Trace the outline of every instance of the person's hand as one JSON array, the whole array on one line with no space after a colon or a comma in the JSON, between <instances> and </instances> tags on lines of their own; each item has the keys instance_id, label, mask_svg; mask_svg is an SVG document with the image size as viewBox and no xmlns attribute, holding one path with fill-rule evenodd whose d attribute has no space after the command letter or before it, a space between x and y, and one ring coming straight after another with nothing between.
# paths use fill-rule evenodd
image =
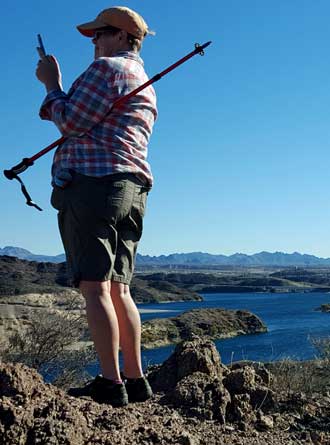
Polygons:
<instances>
[{"instance_id":1,"label":"person's hand","mask_svg":"<svg viewBox=\"0 0 330 445\"><path fill-rule=\"evenodd\" d=\"M49 55L43 56L43 54L38 63L36 70L36 76L39 81L43 83L48 91L56 89L62 90L62 77L59 65L56 59L53 55Z\"/></svg>"}]
</instances>

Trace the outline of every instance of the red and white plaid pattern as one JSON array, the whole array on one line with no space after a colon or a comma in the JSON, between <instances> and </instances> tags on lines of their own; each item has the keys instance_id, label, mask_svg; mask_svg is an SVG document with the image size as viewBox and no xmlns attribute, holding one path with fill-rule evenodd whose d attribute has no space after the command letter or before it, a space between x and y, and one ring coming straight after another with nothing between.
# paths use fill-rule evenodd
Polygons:
<instances>
[{"instance_id":1,"label":"red and white plaid pattern","mask_svg":"<svg viewBox=\"0 0 330 445\"><path fill-rule=\"evenodd\" d=\"M51 91L46 97L40 109L40 118L54 122L62 134L68 138L55 152L52 171L54 176L60 170L70 169L85 175L99 177L115 173L134 173L145 180L150 186L154 182L149 164L146 160L149 140L157 114L155 90L151 85L109 112L114 102L146 82L148 78L144 70L142 60L135 52L121 52L112 57L102 57L95 60L89 67L73 84L67 94L59 90Z\"/></svg>"}]
</instances>

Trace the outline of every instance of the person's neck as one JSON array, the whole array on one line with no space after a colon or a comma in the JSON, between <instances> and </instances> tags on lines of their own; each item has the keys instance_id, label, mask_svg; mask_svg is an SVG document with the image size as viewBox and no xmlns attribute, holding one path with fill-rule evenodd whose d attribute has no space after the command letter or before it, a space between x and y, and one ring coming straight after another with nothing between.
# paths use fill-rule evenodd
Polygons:
<instances>
[{"instance_id":1,"label":"person's neck","mask_svg":"<svg viewBox=\"0 0 330 445\"><path fill-rule=\"evenodd\" d=\"M117 52L132 52L137 53L137 51L133 49L128 45L127 46L126 42L119 45L118 44Z\"/></svg>"},{"instance_id":2,"label":"person's neck","mask_svg":"<svg viewBox=\"0 0 330 445\"><path fill-rule=\"evenodd\" d=\"M125 48L122 48L117 50L117 53L124 52L131 52L137 54L138 54L138 51L135 50L129 47Z\"/></svg>"}]
</instances>

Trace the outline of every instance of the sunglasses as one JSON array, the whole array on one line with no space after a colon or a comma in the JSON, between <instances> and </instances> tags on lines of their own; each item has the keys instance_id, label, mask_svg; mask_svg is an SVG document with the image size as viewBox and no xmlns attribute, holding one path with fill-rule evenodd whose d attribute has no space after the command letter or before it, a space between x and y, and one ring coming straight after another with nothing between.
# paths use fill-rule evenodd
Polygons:
<instances>
[{"instance_id":1,"label":"sunglasses","mask_svg":"<svg viewBox=\"0 0 330 445\"><path fill-rule=\"evenodd\" d=\"M109 31L95 31L93 38L93 39L98 40L103 34L107 34L108 33L109 35Z\"/></svg>"},{"instance_id":2,"label":"sunglasses","mask_svg":"<svg viewBox=\"0 0 330 445\"><path fill-rule=\"evenodd\" d=\"M97 29L94 33L93 39L98 40L102 35L107 34L113 35L117 33L120 30L114 27L109 27L104 29L98 30Z\"/></svg>"}]
</instances>

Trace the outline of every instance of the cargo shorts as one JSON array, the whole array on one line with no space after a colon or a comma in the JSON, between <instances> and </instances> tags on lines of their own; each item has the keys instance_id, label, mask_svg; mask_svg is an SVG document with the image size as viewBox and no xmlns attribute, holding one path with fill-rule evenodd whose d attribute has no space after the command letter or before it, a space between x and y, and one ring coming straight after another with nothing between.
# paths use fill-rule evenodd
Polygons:
<instances>
[{"instance_id":1,"label":"cargo shorts","mask_svg":"<svg viewBox=\"0 0 330 445\"><path fill-rule=\"evenodd\" d=\"M72 284L78 288L80 281L115 281L126 284L130 284L134 269L137 246L142 234L147 195L149 190L134 174L126 173L109 175L102 178L87 176L72 172L72 182L65 188L54 186L51 198L51 205L58 210L58 224L66 255L68 272L72 279Z\"/></svg>"}]
</instances>

